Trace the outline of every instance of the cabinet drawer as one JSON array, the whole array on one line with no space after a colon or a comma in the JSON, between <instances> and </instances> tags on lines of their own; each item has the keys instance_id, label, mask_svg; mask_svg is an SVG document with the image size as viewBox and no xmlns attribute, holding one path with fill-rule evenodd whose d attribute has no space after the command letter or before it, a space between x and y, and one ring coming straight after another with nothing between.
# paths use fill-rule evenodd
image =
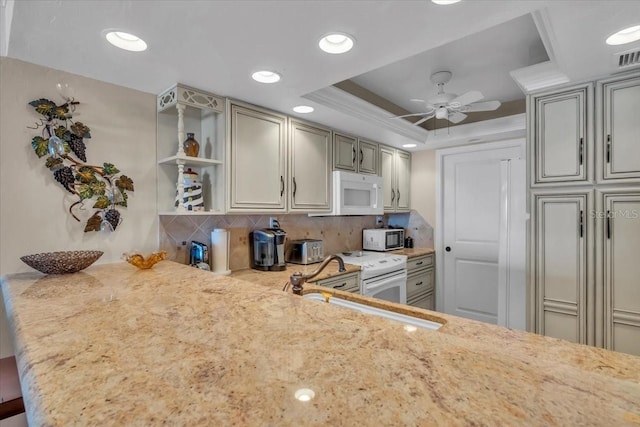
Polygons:
<instances>
[{"instance_id":1,"label":"cabinet drawer","mask_svg":"<svg viewBox=\"0 0 640 427\"><path fill-rule=\"evenodd\" d=\"M432 254L427 255L414 258L408 259L407 264L407 271L409 275L413 271L423 268L429 268L433 266L434 259Z\"/></svg>"},{"instance_id":2,"label":"cabinet drawer","mask_svg":"<svg viewBox=\"0 0 640 427\"><path fill-rule=\"evenodd\" d=\"M408 301L408 305L415 307L433 311L435 310L434 301L434 293L430 291L430 293Z\"/></svg>"},{"instance_id":3,"label":"cabinet drawer","mask_svg":"<svg viewBox=\"0 0 640 427\"><path fill-rule=\"evenodd\" d=\"M359 273L350 273L317 281L315 284L343 291L350 292L359 293Z\"/></svg>"},{"instance_id":4,"label":"cabinet drawer","mask_svg":"<svg viewBox=\"0 0 640 427\"><path fill-rule=\"evenodd\" d=\"M433 291L434 283L433 276L433 270L432 269L424 271L409 275L407 278L407 286L406 295L408 300L418 295L423 294L427 292Z\"/></svg>"}]
</instances>

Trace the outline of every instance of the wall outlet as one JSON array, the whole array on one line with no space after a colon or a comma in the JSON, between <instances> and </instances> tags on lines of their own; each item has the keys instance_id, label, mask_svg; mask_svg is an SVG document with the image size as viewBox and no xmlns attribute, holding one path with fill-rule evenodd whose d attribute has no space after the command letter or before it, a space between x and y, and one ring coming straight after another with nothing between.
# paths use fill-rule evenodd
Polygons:
<instances>
[{"instance_id":1,"label":"wall outlet","mask_svg":"<svg viewBox=\"0 0 640 427\"><path fill-rule=\"evenodd\" d=\"M383 223L383 216L376 216L376 225L382 225Z\"/></svg>"},{"instance_id":2,"label":"wall outlet","mask_svg":"<svg viewBox=\"0 0 640 427\"><path fill-rule=\"evenodd\" d=\"M278 220L274 217L269 217L269 228L279 228L279 224Z\"/></svg>"}]
</instances>

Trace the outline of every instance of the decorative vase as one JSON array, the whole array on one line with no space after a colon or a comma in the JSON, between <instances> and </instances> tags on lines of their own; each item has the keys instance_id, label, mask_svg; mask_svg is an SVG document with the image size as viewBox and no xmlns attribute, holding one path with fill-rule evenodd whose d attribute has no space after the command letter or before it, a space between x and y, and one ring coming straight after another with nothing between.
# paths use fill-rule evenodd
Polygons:
<instances>
[{"instance_id":1,"label":"decorative vase","mask_svg":"<svg viewBox=\"0 0 640 427\"><path fill-rule=\"evenodd\" d=\"M202 184L198 180L198 174L189 168L183 173L184 181L184 191L182 203L186 210L191 211L204 211L204 202L202 192ZM175 203L175 207L178 207L180 203L179 197L176 193Z\"/></svg>"},{"instance_id":2,"label":"decorative vase","mask_svg":"<svg viewBox=\"0 0 640 427\"><path fill-rule=\"evenodd\" d=\"M199 144L194 138L194 133L187 133L187 139L184 141L183 146L186 155L192 157L197 157L199 152Z\"/></svg>"}]
</instances>

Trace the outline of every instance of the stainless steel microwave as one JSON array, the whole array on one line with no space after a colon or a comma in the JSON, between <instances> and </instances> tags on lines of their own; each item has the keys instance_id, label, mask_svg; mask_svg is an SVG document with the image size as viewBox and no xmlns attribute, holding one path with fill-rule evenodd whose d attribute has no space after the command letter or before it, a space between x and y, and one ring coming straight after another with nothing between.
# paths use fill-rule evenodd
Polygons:
<instances>
[{"instance_id":1,"label":"stainless steel microwave","mask_svg":"<svg viewBox=\"0 0 640 427\"><path fill-rule=\"evenodd\" d=\"M404 229L363 229L363 250L382 251L387 251L401 249L404 247Z\"/></svg>"}]
</instances>

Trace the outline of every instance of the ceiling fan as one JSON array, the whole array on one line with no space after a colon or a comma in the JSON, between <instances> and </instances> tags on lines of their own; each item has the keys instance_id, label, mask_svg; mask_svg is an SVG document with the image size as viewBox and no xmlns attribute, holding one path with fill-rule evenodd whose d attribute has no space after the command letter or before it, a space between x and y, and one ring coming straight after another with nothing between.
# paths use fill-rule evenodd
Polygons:
<instances>
[{"instance_id":1,"label":"ceiling fan","mask_svg":"<svg viewBox=\"0 0 640 427\"><path fill-rule=\"evenodd\" d=\"M432 83L438 87L438 93L434 96L426 100L418 99L410 99L414 102L422 103L425 108L425 112L408 114L392 117L394 118L417 117L424 116L419 120L412 124L419 125L433 117L440 119L445 119L452 123L458 123L462 121L468 116L463 113L485 111L493 111L500 107L501 103L497 101L476 102L484 98L483 94L476 90L469 91L459 96L455 94L444 92L444 85L450 81L452 73L448 71L439 71L430 76Z\"/></svg>"}]
</instances>

